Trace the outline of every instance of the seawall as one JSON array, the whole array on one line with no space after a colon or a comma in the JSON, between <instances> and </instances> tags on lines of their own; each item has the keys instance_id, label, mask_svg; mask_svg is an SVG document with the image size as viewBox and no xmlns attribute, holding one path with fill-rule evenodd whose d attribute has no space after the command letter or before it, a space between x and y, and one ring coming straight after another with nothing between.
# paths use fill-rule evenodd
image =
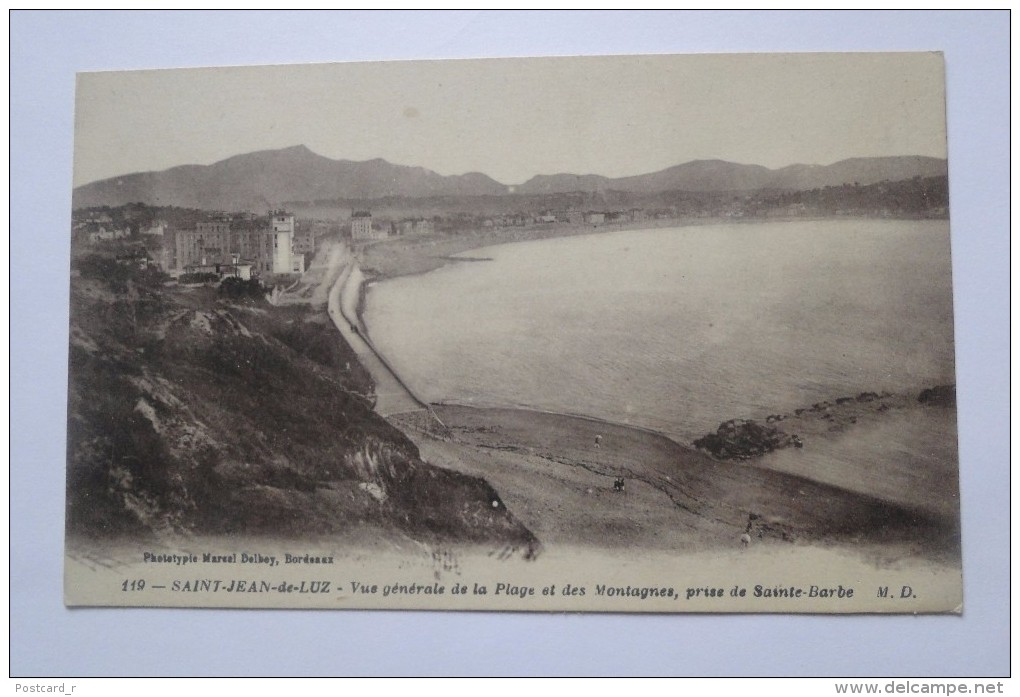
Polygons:
<instances>
[{"instance_id":1,"label":"seawall","mask_svg":"<svg viewBox=\"0 0 1020 697\"><path fill-rule=\"evenodd\" d=\"M350 259L330 289L328 304L329 316L341 334L355 351L376 384L376 399L375 410L383 416L422 410L431 412L429 405L408 386L393 367L371 342L357 313L357 305L364 277L356 261Z\"/></svg>"}]
</instances>

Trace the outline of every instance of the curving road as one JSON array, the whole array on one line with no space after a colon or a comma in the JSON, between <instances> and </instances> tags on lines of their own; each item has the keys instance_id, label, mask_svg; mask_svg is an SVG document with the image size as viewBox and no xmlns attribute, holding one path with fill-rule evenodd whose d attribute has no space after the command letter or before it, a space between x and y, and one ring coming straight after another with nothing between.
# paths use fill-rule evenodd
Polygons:
<instances>
[{"instance_id":1,"label":"curving road","mask_svg":"<svg viewBox=\"0 0 1020 697\"><path fill-rule=\"evenodd\" d=\"M431 411L425 401L417 397L364 335L357 313L357 307L363 276L360 269L344 244L336 243L335 248L329 251L329 277L337 274L328 294L328 313L334 324L348 343L354 350L363 366L369 371L376 385L376 398L375 411L385 417L396 414L417 411Z\"/></svg>"}]
</instances>

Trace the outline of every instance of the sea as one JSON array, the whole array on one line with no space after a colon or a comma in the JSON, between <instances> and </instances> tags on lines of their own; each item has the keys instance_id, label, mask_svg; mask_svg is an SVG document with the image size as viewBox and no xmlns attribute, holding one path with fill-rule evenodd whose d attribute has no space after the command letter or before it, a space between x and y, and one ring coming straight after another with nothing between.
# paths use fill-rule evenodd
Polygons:
<instances>
[{"instance_id":1,"label":"sea","mask_svg":"<svg viewBox=\"0 0 1020 697\"><path fill-rule=\"evenodd\" d=\"M950 237L948 220L840 220L712 224L609 232L493 246L460 254L461 260L426 274L392 279L370 286L364 315L371 337L410 386L428 400L483 406L511 406L585 415L656 430L688 444L730 418L758 418L865 391L914 394L929 386L955 382ZM905 418L893 432L849 434L845 447L829 447L830 470L854 473L839 458L887 447L929 470L956 473L955 414ZM772 455L772 466L795 471L803 465Z\"/></svg>"}]
</instances>

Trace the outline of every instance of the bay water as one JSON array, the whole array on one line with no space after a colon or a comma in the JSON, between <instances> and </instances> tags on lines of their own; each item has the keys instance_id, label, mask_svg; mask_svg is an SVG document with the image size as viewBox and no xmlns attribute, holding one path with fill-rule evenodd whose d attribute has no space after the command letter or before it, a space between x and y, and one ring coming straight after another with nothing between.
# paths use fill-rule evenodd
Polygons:
<instances>
[{"instance_id":1,"label":"bay water","mask_svg":"<svg viewBox=\"0 0 1020 697\"><path fill-rule=\"evenodd\" d=\"M657 430L687 443L732 418L757 418L864 391L915 393L928 386L955 382L949 227L947 221L847 220L717 224L610 232L494 246L463 253L465 259L426 274L388 280L370 286L365 315L371 337L408 383L426 399L484 406L515 406L586 415ZM898 451L913 451L923 442L926 458L956 467L955 418L907 419L892 433L883 428L881 442ZM846 451L871 434L849 432ZM798 470L781 456L769 461L777 468ZM830 447L825 458L855 457Z\"/></svg>"}]
</instances>

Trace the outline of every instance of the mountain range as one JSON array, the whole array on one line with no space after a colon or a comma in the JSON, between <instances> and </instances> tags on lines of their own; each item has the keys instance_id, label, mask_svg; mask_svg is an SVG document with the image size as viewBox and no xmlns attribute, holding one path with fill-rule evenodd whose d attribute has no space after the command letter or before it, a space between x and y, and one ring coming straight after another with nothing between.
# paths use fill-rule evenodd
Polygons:
<instances>
[{"instance_id":1,"label":"mountain range","mask_svg":"<svg viewBox=\"0 0 1020 697\"><path fill-rule=\"evenodd\" d=\"M823 166L796 164L778 169L716 160L697 160L651 173L620 178L571 174L537 175L519 186L507 186L480 172L448 176L423 168L393 164L381 159L359 162L326 158L301 145L234 156L210 165L184 165L161 171L127 174L75 187L72 207L117 206L132 202L213 210L265 210L290 201L363 200L390 197L480 196L617 191L648 193L677 190L707 192L740 191L767 189L803 190L856 182L863 185L884 181L947 175L946 159L917 156L854 158Z\"/></svg>"}]
</instances>

